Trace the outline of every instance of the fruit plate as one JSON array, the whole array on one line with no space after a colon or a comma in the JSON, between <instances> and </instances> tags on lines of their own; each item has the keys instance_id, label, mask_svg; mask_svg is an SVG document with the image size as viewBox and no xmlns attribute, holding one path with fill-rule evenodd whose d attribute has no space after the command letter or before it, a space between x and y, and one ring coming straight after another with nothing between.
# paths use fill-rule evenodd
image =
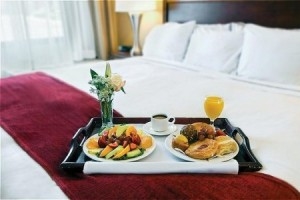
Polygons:
<instances>
[{"instance_id":1,"label":"fruit plate","mask_svg":"<svg viewBox=\"0 0 300 200\"><path fill-rule=\"evenodd\" d=\"M116 160L103 158L99 157L94 154L89 153L89 151L87 147L87 144L89 141L90 140L95 138L96 139L100 138L98 134L93 135L86 140L83 145L83 151L85 154L87 156L93 160L97 161L108 162L128 162L137 161L142 159L150 155L155 149L156 145L155 140L151 135L144 133L146 135L150 136L152 139L152 145L149 149L148 147L141 156L139 156L124 160Z\"/></svg>"},{"instance_id":2,"label":"fruit plate","mask_svg":"<svg viewBox=\"0 0 300 200\"><path fill-rule=\"evenodd\" d=\"M82 173L85 162L89 161L93 161L93 159L86 155L83 151L85 141L92 136L102 131L102 122L100 117L95 117L90 120L86 126L79 128L72 138L70 142L70 148L62 162L61 162L59 167L65 171L73 173L76 172ZM250 147L250 143L247 137L241 129L232 125L227 118L219 118L215 120L215 126L220 128L224 130L227 135L231 137L236 141L239 146L239 150L238 154L233 158L238 161L239 167L239 172L248 172L259 171L262 167L261 163L257 159L253 153ZM125 117L113 118L113 124L136 124L142 127L146 123L150 121L150 117L132 117L128 118ZM152 156L159 154L157 151L160 150L165 151L167 155L171 154L165 149L164 144L164 136L153 136L156 141L156 149L150 154L144 160L151 159ZM179 127L182 125L190 124L196 122L204 122L209 123L209 118L190 118L176 117L176 125ZM173 156L169 156L172 161L176 161L181 160ZM144 159L136 161L139 162L143 162Z\"/></svg>"},{"instance_id":3,"label":"fruit plate","mask_svg":"<svg viewBox=\"0 0 300 200\"><path fill-rule=\"evenodd\" d=\"M188 156L180 152L175 150L172 146L172 142L173 138L177 136L180 133L173 133L166 138L165 142L165 146L168 151L175 156L179 158L187 161L200 162L221 162L229 160L233 158L237 155L239 151L239 147L237 143L236 142L237 149L235 152L228 154L225 155L221 157L215 157L205 160L195 159Z\"/></svg>"}]
</instances>

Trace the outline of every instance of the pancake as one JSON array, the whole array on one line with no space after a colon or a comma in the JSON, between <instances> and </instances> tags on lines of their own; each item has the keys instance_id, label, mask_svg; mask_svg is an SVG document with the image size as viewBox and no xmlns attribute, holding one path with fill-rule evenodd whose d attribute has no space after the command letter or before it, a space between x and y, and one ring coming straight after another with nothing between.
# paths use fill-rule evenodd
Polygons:
<instances>
[{"instance_id":1,"label":"pancake","mask_svg":"<svg viewBox=\"0 0 300 200\"><path fill-rule=\"evenodd\" d=\"M185 152L189 157L197 159L207 159L212 157L215 156L218 149L218 145L216 140L206 138L202 141L198 141L190 145Z\"/></svg>"}]
</instances>

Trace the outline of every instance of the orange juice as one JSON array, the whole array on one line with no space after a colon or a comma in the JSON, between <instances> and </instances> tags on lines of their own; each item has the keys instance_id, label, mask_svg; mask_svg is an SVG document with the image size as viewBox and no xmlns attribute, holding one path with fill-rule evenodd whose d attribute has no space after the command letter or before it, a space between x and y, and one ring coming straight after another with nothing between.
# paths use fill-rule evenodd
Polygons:
<instances>
[{"instance_id":1,"label":"orange juice","mask_svg":"<svg viewBox=\"0 0 300 200\"><path fill-rule=\"evenodd\" d=\"M213 96L209 96L205 98L204 107L205 111L207 115L210 119L211 120L215 120L220 115L222 111L224 106L224 102L222 98L221 97Z\"/></svg>"}]
</instances>

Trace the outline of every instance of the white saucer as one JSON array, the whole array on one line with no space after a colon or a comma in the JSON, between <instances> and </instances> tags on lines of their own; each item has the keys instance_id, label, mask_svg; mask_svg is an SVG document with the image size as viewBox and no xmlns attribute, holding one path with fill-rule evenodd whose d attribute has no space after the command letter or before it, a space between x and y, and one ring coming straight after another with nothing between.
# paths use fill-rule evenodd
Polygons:
<instances>
[{"instance_id":1,"label":"white saucer","mask_svg":"<svg viewBox=\"0 0 300 200\"><path fill-rule=\"evenodd\" d=\"M159 131L154 131L151 126L151 122L149 122L143 125L143 130L149 134L154 135L161 136L168 135L176 131L177 130L177 126L173 124L170 124L167 130L165 131L157 132Z\"/></svg>"}]
</instances>

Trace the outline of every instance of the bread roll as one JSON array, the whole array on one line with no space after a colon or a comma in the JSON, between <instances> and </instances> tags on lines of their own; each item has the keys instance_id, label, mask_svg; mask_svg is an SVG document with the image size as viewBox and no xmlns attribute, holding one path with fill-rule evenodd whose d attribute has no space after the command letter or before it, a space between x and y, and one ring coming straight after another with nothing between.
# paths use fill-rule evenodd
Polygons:
<instances>
[{"instance_id":1,"label":"bread roll","mask_svg":"<svg viewBox=\"0 0 300 200\"><path fill-rule=\"evenodd\" d=\"M236 144L235 140L228 136L219 136L215 138L215 139L218 145L218 147L216 155L218 156L222 156L236 151L237 149L237 142Z\"/></svg>"}]
</instances>

